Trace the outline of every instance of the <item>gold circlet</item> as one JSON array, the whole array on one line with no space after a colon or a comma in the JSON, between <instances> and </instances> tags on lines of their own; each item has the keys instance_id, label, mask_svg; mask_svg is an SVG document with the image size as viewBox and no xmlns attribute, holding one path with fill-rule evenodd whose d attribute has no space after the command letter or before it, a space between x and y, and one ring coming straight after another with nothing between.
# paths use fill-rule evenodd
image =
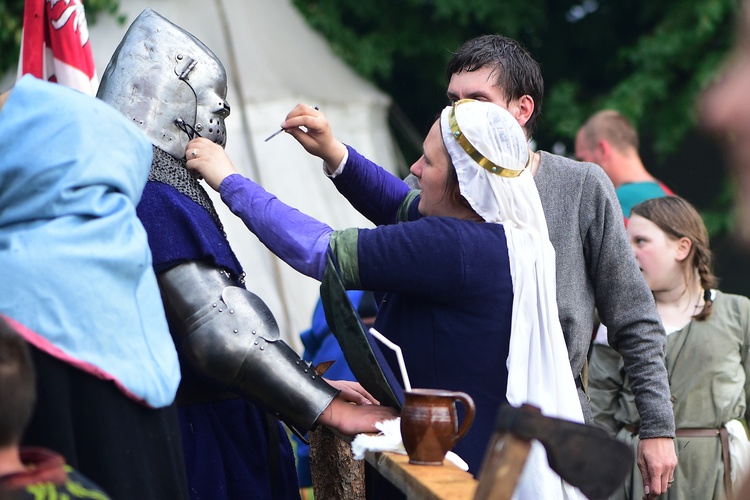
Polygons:
<instances>
[{"instance_id":1,"label":"gold circlet","mask_svg":"<svg viewBox=\"0 0 750 500\"><path fill-rule=\"evenodd\" d=\"M475 101L471 99L464 99L456 102L452 108L449 117L449 122L452 135L468 155L479 165L488 171L501 177L512 178L519 176L531 163L532 154L529 150L529 159L523 169L519 170L505 168L497 165L482 155L470 142L462 132L457 122L455 111L457 105L464 103Z\"/></svg>"}]
</instances>

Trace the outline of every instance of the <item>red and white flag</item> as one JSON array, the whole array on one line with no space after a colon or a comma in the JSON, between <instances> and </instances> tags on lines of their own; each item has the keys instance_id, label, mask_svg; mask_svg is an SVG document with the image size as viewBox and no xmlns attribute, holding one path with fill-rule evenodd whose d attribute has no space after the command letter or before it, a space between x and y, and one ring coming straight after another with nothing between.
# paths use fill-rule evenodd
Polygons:
<instances>
[{"instance_id":1,"label":"red and white flag","mask_svg":"<svg viewBox=\"0 0 750 500\"><path fill-rule=\"evenodd\" d=\"M38 78L58 83L73 88L90 95L95 95L98 83L82 0L26 0L25 6L23 32L18 77L30 73Z\"/></svg>"}]
</instances>

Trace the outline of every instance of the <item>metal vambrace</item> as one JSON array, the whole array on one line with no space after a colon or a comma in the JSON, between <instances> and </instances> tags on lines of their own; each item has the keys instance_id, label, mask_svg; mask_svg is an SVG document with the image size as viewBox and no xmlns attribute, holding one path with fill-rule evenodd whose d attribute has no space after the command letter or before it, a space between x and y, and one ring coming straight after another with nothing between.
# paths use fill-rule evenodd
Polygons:
<instances>
[{"instance_id":1,"label":"metal vambrace","mask_svg":"<svg viewBox=\"0 0 750 500\"><path fill-rule=\"evenodd\" d=\"M301 360L294 350L279 338L279 328L269 308L257 295L234 285L227 273L206 263L192 260L162 272L157 276L167 314L178 332L173 332L178 349L183 356L200 375L227 388L241 396L253 401L303 434L313 427L317 419L339 392L317 375L310 363Z\"/></svg>"}]
</instances>

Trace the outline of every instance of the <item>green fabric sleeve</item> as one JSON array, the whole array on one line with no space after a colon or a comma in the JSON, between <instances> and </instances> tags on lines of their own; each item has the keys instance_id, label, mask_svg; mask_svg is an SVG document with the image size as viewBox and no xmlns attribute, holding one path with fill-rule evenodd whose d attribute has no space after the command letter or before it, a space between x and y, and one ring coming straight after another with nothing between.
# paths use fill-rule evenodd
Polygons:
<instances>
[{"instance_id":1,"label":"green fabric sleeve","mask_svg":"<svg viewBox=\"0 0 750 500\"><path fill-rule=\"evenodd\" d=\"M408 221L409 209L412 203L421 192L420 190L413 189L409 191L399 207L396 218L397 222L404 222Z\"/></svg>"},{"instance_id":2,"label":"green fabric sleeve","mask_svg":"<svg viewBox=\"0 0 750 500\"><path fill-rule=\"evenodd\" d=\"M357 245L359 232L358 228L350 228L348 229L334 231L331 235L329 245L338 262L342 279L346 288L350 290L357 290L361 289L358 262L358 252Z\"/></svg>"}]
</instances>

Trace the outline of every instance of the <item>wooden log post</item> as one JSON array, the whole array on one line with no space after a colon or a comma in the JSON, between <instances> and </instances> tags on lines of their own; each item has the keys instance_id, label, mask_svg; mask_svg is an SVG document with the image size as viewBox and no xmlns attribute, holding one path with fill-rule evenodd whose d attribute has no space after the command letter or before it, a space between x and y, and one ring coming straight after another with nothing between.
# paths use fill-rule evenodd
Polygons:
<instances>
[{"instance_id":1,"label":"wooden log post","mask_svg":"<svg viewBox=\"0 0 750 500\"><path fill-rule=\"evenodd\" d=\"M309 432L310 446L310 462L314 496L317 499L340 499L365 500L364 461L354 460L350 443L342 439L329 429L323 426Z\"/></svg>"}]
</instances>

